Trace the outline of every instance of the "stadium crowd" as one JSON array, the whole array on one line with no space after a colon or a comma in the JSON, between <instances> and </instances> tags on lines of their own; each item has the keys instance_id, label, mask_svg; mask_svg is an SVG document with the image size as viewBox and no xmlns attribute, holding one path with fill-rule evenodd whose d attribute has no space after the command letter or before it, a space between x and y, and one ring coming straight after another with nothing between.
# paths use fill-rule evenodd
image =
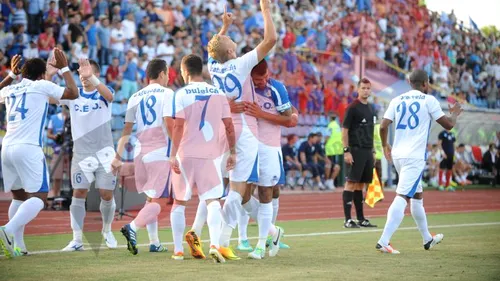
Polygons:
<instances>
[{"instance_id":1,"label":"stadium crowd","mask_svg":"<svg viewBox=\"0 0 500 281\"><path fill-rule=\"evenodd\" d=\"M302 113L330 116L333 112L341 125L348 104L358 96L347 66L353 63L353 54L363 53L377 69L400 69L399 74L419 68L426 70L437 88L435 94L444 99L466 100L477 107L500 108L500 38L493 35L487 37L475 30L466 29L453 13L440 15L427 9L423 0L319 0L313 1L295 0L281 1L274 8L273 17L280 39L269 61L272 77L285 82L292 104ZM63 0L59 1L49 0L15 1L5 0L1 3L0 26L0 79L7 75L11 57L19 53L25 58L39 57L48 58L52 49L57 46L66 51L74 71L80 58L88 58L98 61L102 66L104 81L118 92L114 100L124 105L132 94L146 85L145 69L149 61L156 57L164 59L169 66L169 86L174 90L182 85L179 69L180 58L192 52L207 59L207 43L222 24L221 16L226 1L177 0L166 1L158 0ZM226 2L235 17L235 22L227 33L237 44L242 54L253 48L263 38L263 20L255 0L235 0ZM319 151L314 160L307 154L304 161L299 153L295 153L296 166L306 166L311 172L316 183L320 182L315 176L319 174L329 181L339 173L333 166L327 174L321 165L317 168L312 162L322 161L331 165L327 156L342 155L340 151L325 153L323 136L310 135L307 141ZM375 96L372 103L378 117L384 112L384 105ZM297 142L297 138L290 134L287 142ZM302 153L306 150L305 145L300 145ZM392 67L385 66L384 61Z\"/></svg>"}]
</instances>

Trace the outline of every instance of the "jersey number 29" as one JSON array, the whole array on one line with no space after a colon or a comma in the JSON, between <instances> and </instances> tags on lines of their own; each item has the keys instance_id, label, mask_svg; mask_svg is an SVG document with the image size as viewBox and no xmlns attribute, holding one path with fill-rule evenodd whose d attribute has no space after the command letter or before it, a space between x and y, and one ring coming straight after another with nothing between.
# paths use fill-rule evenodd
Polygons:
<instances>
[{"instance_id":1,"label":"jersey number 29","mask_svg":"<svg viewBox=\"0 0 500 281\"><path fill-rule=\"evenodd\" d=\"M411 130L415 129L419 124L419 119L417 113L419 112L420 108L420 103L415 101L408 106L408 110L410 114L410 116L406 119L406 117L407 107L406 102L403 101L402 103L397 106L397 112L401 112L400 118L397 124L396 129L397 130L401 129L402 130L406 129L407 127ZM403 124L404 119L405 119L407 124Z\"/></svg>"}]
</instances>

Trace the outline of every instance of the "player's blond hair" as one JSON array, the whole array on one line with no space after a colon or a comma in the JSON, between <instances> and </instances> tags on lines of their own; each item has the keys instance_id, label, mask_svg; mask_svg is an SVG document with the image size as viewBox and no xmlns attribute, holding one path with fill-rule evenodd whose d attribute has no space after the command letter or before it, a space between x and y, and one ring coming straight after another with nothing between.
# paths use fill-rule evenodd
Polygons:
<instances>
[{"instance_id":1,"label":"player's blond hair","mask_svg":"<svg viewBox=\"0 0 500 281\"><path fill-rule=\"evenodd\" d=\"M224 62L225 60L225 55L221 52L222 46L222 36L216 33L208 43L207 47L208 55L214 59L219 62Z\"/></svg>"}]
</instances>

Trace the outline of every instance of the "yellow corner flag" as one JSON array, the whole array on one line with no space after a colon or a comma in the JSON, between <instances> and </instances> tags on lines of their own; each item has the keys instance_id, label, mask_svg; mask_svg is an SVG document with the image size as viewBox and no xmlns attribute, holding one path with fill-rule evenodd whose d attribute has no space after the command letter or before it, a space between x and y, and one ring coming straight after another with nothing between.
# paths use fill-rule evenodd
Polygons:
<instances>
[{"instance_id":1,"label":"yellow corner flag","mask_svg":"<svg viewBox=\"0 0 500 281\"><path fill-rule=\"evenodd\" d=\"M368 187L366 195L365 202L368 205L373 208L377 202L384 198L384 196L380 182L375 168L374 167L373 173L373 177L372 182Z\"/></svg>"}]
</instances>

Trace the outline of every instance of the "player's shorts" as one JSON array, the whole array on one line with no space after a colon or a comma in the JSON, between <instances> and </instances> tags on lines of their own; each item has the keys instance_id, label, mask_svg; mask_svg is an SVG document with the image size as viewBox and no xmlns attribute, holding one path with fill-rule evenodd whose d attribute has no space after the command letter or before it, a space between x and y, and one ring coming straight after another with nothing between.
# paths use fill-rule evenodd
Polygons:
<instances>
[{"instance_id":1,"label":"player's shorts","mask_svg":"<svg viewBox=\"0 0 500 281\"><path fill-rule=\"evenodd\" d=\"M258 146L259 142L257 138L251 130L245 125L242 128L241 133L239 137L236 142L236 164L233 170L229 171L229 177L230 181L235 182L240 182L257 183L259 179L259 172L258 150Z\"/></svg>"},{"instance_id":2,"label":"player's shorts","mask_svg":"<svg viewBox=\"0 0 500 281\"><path fill-rule=\"evenodd\" d=\"M454 157L453 154L446 154L447 158L442 159L442 161L440 163L440 169L452 170L453 168L454 161L453 160Z\"/></svg>"},{"instance_id":3,"label":"player's shorts","mask_svg":"<svg viewBox=\"0 0 500 281\"><path fill-rule=\"evenodd\" d=\"M172 181L174 198L181 201L187 201L191 199L195 186L197 189L198 195L200 200L219 199L224 196L224 188L220 168L220 158L214 159L210 159L192 158L188 157L182 158L178 157L181 173L179 174L172 172Z\"/></svg>"},{"instance_id":4,"label":"player's shorts","mask_svg":"<svg viewBox=\"0 0 500 281\"><path fill-rule=\"evenodd\" d=\"M68 173L69 169L69 156L66 154L61 157L58 164L57 162L60 156L60 154L53 154L50 166L51 170L52 178L54 180L62 180L64 172Z\"/></svg>"},{"instance_id":5,"label":"player's shorts","mask_svg":"<svg viewBox=\"0 0 500 281\"><path fill-rule=\"evenodd\" d=\"M44 153L41 147L28 144L16 144L14 145L4 146L1 151L2 169L5 192L23 189L28 193L47 192L49 191L49 173Z\"/></svg>"},{"instance_id":6,"label":"player's shorts","mask_svg":"<svg viewBox=\"0 0 500 281\"><path fill-rule=\"evenodd\" d=\"M220 161L221 172L222 178L229 178L229 172L226 168L227 164L227 160L228 160L230 154L229 151L228 151L219 157L217 161Z\"/></svg>"},{"instance_id":7,"label":"player's shorts","mask_svg":"<svg viewBox=\"0 0 500 281\"><path fill-rule=\"evenodd\" d=\"M417 193L422 192L422 184L421 180L426 163L424 159L417 159L406 158L402 159L393 159L394 165L399 176L399 181L397 185L396 193L402 195L412 198Z\"/></svg>"},{"instance_id":8,"label":"player's shorts","mask_svg":"<svg viewBox=\"0 0 500 281\"><path fill-rule=\"evenodd\" d=\"M372 150L371 148L366 148L352 147L351 152L353 159L354 163L351 165L346 165L347 169L347 179L349 182L360 183L371 183L373 178L373 174L374 162Z\"/></svg>"},{"instance_id":9,"label":"player's shorts","mask_svg":"<svg viewBox=\"0 0 500 281\"><path fill-rule=\"evenodd\" d=\"M92 183L95 181L95 188L106 190L114 190L116 185L116 176L112 174L111 163L114 157L114 153L108 152L99 152L97 153L74 153L71 164L71 181L74 189L85 189L89 190Z\"/></svg>"},{"instance_id":10,"label":"player's shorts","mask_svg":"<svg viewBox=\"0 0 500 281\"><path fill-rule=\"evenodd\" d=\"M169 197L169 189L170 191L172 173L169 159L166 155L164 147L150 152L146 154L139 154L134 159L136 189L138 193L145 193L150 198L158 199L159 198L165 198Z\"/></svg>"},{"instance_id":11,"label":"player's shorts","mask_svg":"<svg viewBox=\"0 0 500 281\"><path fill-rule=\"evenodd\" d=\"M283 165L283 159L282 154L281 147L275 147L266 145L262 143L259 143L258 156L259 154L259 178L258 185L265 187L272 187L279 184L285 184L285 173Z\"/></svg>"}]
</instances>

